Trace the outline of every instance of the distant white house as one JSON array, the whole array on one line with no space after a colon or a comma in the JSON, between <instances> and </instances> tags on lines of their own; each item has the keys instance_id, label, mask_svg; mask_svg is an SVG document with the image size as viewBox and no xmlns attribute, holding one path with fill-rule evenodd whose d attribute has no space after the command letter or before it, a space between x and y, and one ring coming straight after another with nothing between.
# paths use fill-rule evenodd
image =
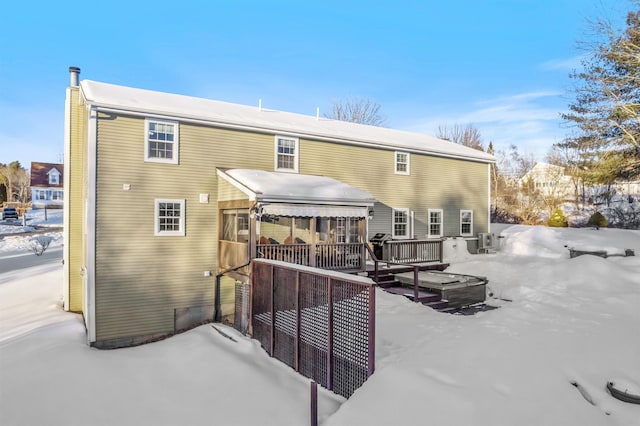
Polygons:
<instances>
[{"instance_id":1,"label":"distant white house","mask_svg":"<svg viewBox=\"0 0 640 426\"><path fill-rule=\"evenodd\" d=\"M640 196L640 179L635 181L629 181L617 182L614 186L617 194L625 196Z\"/></svg>"},{"instance_id":2,"label":"distant white house","mask_svg":"<svg viewBox=\"0 0 640 426\"><path fill-rule=\"evenodd\" d=\"M573 190L570 177L565 174L563 167L545 163L536 163L536 165L526 174L521 178L521 185L531 180L535 189L539 191L542 195L547 196L566 197L571 195Z\"/></svg>"},{"instance_id":3,"label":"distant white house","mask_svg":"<svg viewBox=\"0 0 640 426\"><path fill-rule=\"evenodd\" d=\"M31 177L32 209L46 208L62 208L64 201L64 184L63 180L64 168L63 164L36 162L31 162Z\"/></svg>"}]
</instances>

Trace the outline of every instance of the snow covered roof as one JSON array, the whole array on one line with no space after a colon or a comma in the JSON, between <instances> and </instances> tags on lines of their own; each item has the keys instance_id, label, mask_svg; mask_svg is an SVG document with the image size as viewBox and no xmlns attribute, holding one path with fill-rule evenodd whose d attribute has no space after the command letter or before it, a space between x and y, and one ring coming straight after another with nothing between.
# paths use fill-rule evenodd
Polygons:
<instances>
[{"instance_id":1,"label":"snow covered roof","mask_svg":"<svg viewBox=\"0 0 640 426\"><path fill-rule=\"evenodd\" d=\"M376 199L370 193L332 178L321 176L248 169L232 169L226 170L218 169L218 175L240 189L248 195L250 199L265 202L295 203L306 204L357 206L372 206Z\"/></svg>"},{"instance_id":2,"label":"snow covered roof","mask_svg":"<svg viewBox=\"0 0 640 426\"><path fill-rule=\"evenodd\" d=\"M98 107L149 115L164 116L182 120L190 120L211 123L219 126L271 133L283 133L289 135L349 144L355 144L448 157L484 162L492 162L496 160L490 154L428 135L310 116L187 96L127 87L87 80L83 80L80 85L84 97L87 102Z\"/></svg>"}]
</instances>

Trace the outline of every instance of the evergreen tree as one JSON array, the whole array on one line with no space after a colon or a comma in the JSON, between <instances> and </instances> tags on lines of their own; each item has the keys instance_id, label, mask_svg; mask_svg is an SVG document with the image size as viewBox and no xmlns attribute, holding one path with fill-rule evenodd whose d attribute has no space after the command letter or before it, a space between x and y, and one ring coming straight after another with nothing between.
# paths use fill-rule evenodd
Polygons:
<instances>
[{"instance_id":1,"label":"evergreen tree","mask_svg":"<svg viewBox=\"0 0 640 426\"><path fill-rule=\"evenodd\" d=\"M564 119L578 128L580 133L575 137L569 139L560 145L571 146L580 151L584 162L593 163L596 167L592 168L595 180L605 184L607 179L623 178L627 179L640 176L640 9L628 12L625 31L616 31L608 24L601 22L599 28L606 40L597 46L588 58L583 61L583 70L569 75L576 80L575 100L569 107L569 112L562 115ZM614 177L610 174L611 164L616 164ZM632 3L638 8L640 2L636 0Z\"/></svg>"}]
</instances>

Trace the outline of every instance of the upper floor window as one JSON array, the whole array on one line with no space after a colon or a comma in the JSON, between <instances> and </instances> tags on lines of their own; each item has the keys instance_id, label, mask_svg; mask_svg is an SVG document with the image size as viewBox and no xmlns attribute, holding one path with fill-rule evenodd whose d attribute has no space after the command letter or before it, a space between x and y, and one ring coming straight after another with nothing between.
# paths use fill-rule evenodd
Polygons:
<instances>
[{"instance_id":1,"label":"upper floor window","mask_svg":"<svg viewBox=\"0 0 640 426\"><path fill-rule=\"evenodd\" d=\"M145 161L156 162L163 162L177 164L178 162L179 142L178 123L176 122L147 119L145 122Z\"/></svg>"},{"instance_id":2,"label":"upper floor window","mask_svg":"<svg viewBox=\"0 0 640 426\"><path fill-rule=\"evenodd\" d=\"M59 185L60 181L60 174L56 169L52 169L48 174L49 178L49 184L52 185Z\"/></svg>"},{"instance_id":3,"label":"upper floor window","mask_svg":"<svg viewBox=\"0 0 640 426\"><path fill-rule=\"evenodd\" d=\"M298 172L299 152L299 142L298 138L275 136L275 171L285 171Z\"/></svg>"},{"instance_id":4,"label":"upper floor window","mask_svg":"<svg viewBox=\"0 0 640 426\"><path fill-rule=\"evenodd\" d=\"M443 209L428 209L428 237L432 238L443 237Z\"/></svg>"},{"instance_id":5,"label":"upper floor window","mask_svg":"<svg viewBox=\"0 0 640 426\"><path fill-rule=\"evenodd\" d=\"M410 212L408 208L401 208L399 209L393 209L392 214L392 237L400 239L405 238L411 238L411 217Z\"/></svg>"},{"instance_id":6,"label":"upper floor window","mask_svg":"<svg viewBox=\"0 0 640 426\"><path fill-rule=\"evenodd\" d=\"M185 236L185 199L179 199L175 200L169 199L155 199L155 236Z\"/></svg>"},{"instance_id":7,"label":"upper floor window","mask_svg":"<svg viewBox=\"0 0 640 426\"><path fill-rule=\"evenodd\" d=\"M460 210L460 236L469 236L473 235L473 210Z\"/></svg>"},{"instance_id":8,"label":"upper floor window","mask_svg":"<svg viewBox=\"0 0 640 426\"><path fill-rule=\"evenodd\" d=\"M410 175L410 157L409 153L396 151L395 154L395 174Z\"/></svg>"}]
</instances>

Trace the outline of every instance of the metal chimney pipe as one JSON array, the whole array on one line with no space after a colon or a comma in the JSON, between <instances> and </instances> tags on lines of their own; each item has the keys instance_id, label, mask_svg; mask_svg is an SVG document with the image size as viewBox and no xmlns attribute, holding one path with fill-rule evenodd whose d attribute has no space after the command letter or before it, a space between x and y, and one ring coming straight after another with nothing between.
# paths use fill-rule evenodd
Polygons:
<instances>
[{"instance_id":1,"label":"metal chimney pipe","mask_svg":"<svg viewBox=\"0 0 640 426\"><path fill-rule=\"evenodd\" d=\"M70 86L75 87L79 86L79 79L80 69L79 67L71 66L70 68L69 66L70 78Z\"/></svg>"}]
</instances>

